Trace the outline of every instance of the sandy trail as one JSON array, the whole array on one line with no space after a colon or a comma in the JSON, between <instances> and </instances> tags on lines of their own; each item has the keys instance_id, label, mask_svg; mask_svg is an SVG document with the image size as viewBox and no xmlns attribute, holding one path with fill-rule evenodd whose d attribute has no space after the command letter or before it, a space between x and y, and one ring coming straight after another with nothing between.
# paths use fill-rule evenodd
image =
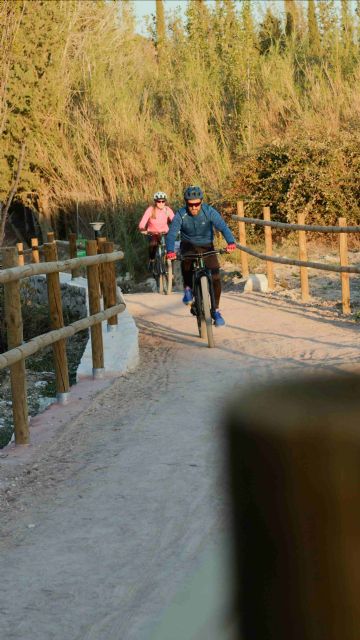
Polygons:
<instances>
[{"instance_id":1,"label":"sandy trail","mask_svg":"<svg viewBox=\"0 0 360 640\"><path fill-rule=\"evenodd\" d=\"M195 336L195 320L181 304L179 295L140 294L127 296L128 309L136 318L142 333L142 359L138 372L116 381L74 424L68 426L54 442L46 445L37 465L22 469L22 478L1 515L0 573L1 577L0 617L1 639L17 640L150 640L152 628L209 543L217 540L226 520L223 495L219 489L221 458L217 432L224 400L234 386L246 387L285 371L295 373L322 369L333 372L359 367L358 327L352 322L336 318L328 311L311 310L295 303L272 300L264 295L225 293L221 302L227 325L215 331L216 349L211 350Z\"/></svg>"}]
</instances>

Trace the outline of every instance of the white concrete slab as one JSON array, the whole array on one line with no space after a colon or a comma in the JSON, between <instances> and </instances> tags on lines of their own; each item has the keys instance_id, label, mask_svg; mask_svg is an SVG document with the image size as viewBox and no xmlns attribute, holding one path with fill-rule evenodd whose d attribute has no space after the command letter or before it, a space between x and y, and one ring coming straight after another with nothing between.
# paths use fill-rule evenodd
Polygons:
<instances>
[{"instance_id":1,"label":"white concrete slab","mask_svg":"<svg viewBox=\"0 0 360 640\"><path fill-rule=\"evenodd\" d=\"M105 377L114 377L135 369L139 362L138 330L134 321L130 313L126 310L118 316L118 324L114 331L108 331L108 326L106 321L102 322L102 330L104 351ZM89 339L77 371L77 381L92 375L92 365L91 340ZM60 273L60 282L75 287L85 290L86 296L86 304L89 313L87 283L87 279L82 277L72 279L71 274L65 273ZM117 287L117 302L125 301L119 287Z\"/></svg>"},{"instance_id":2,"label":"white concrete slab","mask_svg":"<svg viewBox=\"0 0 360 640\"><path fill-rule=\"evenodd\" d=\"M268 280L266 274L251 274L246 280L244 290L246 292L268 292Z\"/></svg>"}]
</instances>

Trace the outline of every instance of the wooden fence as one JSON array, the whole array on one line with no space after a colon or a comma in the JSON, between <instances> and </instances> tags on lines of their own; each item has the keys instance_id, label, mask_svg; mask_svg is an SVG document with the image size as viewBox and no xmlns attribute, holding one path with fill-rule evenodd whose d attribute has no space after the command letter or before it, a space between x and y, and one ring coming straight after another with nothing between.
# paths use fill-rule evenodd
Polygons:
<instances>
[{"instance_id":1,"label":"wooden fence","mask_svg":"<svg viewBox=\"0 0 360 640\"><path fill-rule=\"evenodd\" d=\"M237 204L237 215L231 216L239 222L239 241L237 245L241 253L241 261L242 273L245 278L249 275L249 270L247 254L251 255L266 262L268 285L270 290L274 289L275 284L273 263L300 266L301 292L302 301L306 303L309 299L308 268L310 268L340 273L342 293L342 309L344 314L350 314L350 290L349 273L360 273L360 266L349 266L347 243L347 233L360 233L360 226L346 226L346 217L339 217L337 226L305 225L305 214L298 214L298 224L283 223L271 221L270 207L263 207L263 219L244 216L244 202L240 200ZM307 255L306 232L339 233L339 260L340 266L330 265L316 262L308 261ZM272 228L285 229L289 231L298 231L299 260L272 256ZM246 224L250 224L264 226L265 232L265 255L247 247L246 236Z\"/></svg>"},{"instance_id":2,"label":"wooden fence","mask_svg":"<svg viewBox=\"0 0 360 640\"><path fill-rule=\"evenodd\" d=\"M67 402L69 391L69 379L65 340L80 331L90 327L94 378L98 377L104 369L104 357L101 322L107 320L110 325L117 325L117 315L125 310L125 303L116 304L115 262L124 258L123 251L113 251L113 243L104 241L100 244L95 240L86 241L86 257L57 261L57 243L52 234L48 234L49 242L40 247L33 240L31 249L20 252L14 247L1 249L4 269L0 270L0 284L4 284L5 314L7 329L8 351L0 355L0 369L10 368L15 444L29 444L29 437L25 359L46 346L53 345L57 399L61 403ZM51 331L36 337L24 344L20 292L20 280L35 275L47 275L48 299ZM90 316L64 326L59 271L78 273L79 267L86 267L88 282L89 304ZM24 264L25 255L31 255L32 264ZM39 251L45 256L45 262L39 263ZM104 303L101 311L101 293ZM71 250L71 240L70 249L74 254L74 243Z\"/></svg>"}]
</instances>

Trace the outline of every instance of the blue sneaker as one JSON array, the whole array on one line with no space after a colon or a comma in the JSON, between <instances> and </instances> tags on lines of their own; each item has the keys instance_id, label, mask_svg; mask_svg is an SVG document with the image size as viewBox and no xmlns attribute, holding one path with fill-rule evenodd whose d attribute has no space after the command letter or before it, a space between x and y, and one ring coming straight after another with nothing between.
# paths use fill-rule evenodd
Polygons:
<instances>
[{"instance_id":1,"label":"blue sneaker","mask_svg":"<svg viewBox=\"0 0 360 640\"><path fill-rule=\"evenodd\" d=\"M214 325L218 327L221 326L225 325L225 321L222 316L219 310L216 310L213 315L214 323Z\"/></svg>"},{"instance_id":2,"label":"blue sneaker","mask_svg":"<svg viewBox=\"0 0 360 640\"><path fill-rule=\"evenodd\" d=\"M190 288L186 288L184 292L184 295L182 300L185 305L191 304L193 300L193 294L191 289Z\"/></svg>"}]
</instances>

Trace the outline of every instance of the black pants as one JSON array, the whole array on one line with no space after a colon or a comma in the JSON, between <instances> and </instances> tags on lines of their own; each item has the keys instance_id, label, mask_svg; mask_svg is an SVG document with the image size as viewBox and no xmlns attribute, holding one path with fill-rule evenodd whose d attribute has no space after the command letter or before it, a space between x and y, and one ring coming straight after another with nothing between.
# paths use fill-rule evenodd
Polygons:
<instances>
[{"instance_id":1,"label":"black pants","mask_svg":"<svg viewBox=\"0 0 360 640\"><path fill-rule=\"evenodd\" d=\"M213 286L214 287L215 305L218 309L221 293L220 267L217 256L218 255L214 254L204 258L205 266L211 270ZM201 253L214 250L214 245L210 244L205 246L192 245L191 243L183 241L180 246L181 253L184 257L188 253ZM182 261L181 265L184 287L192 287L193 260L190 258Z\"/></svg>"},{"instance_id":2,"label":"black pants","mask_svg":"<svg viewBox=\"0 0 360 640\"><path fill-rule=\"evenodd\" d=\"M161 236L159 235L149 235L149 259L154 261L155 257L157 248L160 242Z\"/></svg>"}]
</instances>

